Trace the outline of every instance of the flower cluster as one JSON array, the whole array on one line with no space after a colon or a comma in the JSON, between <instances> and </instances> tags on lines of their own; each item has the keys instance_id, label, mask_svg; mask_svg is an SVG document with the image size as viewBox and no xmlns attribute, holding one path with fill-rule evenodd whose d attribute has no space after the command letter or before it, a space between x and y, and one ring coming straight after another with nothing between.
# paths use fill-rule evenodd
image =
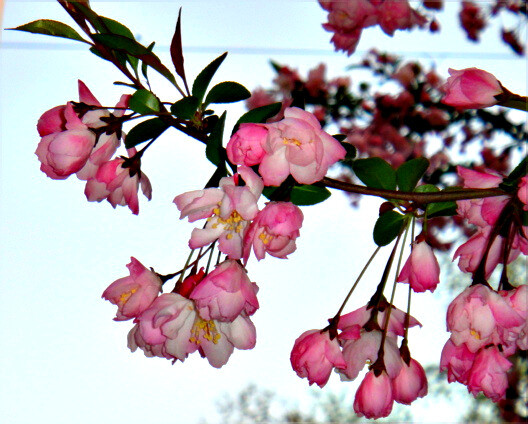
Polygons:
<instances>
[{"instance_id":1,"label":"flower cluster","mask_svg":"<svg viewBox=\"0 0 528 424\"><path fill-rule=\"evenodd\" d=\"M284 117L281 121L269 124L243 124L230 140L226 148L229 160L235 164L249 166L259 165L258 170L266 186L278 186L290 175L298 182L302 184L312 184L322 179L326 174L330 166L345 157L346 151L338 141L323 131L319 122L314 115L296 107L284 110Z\"/></svg>"},{"instance_id":2,"label":"flower cluster","mask_svg":"<svg viewBox=\"0 0 528 424\"><path fill-rule=\"evenodd\" d=\"M514 260L521 252L528 255L528 241L526 237L528 233L528 227L522 225L522 219L519 215L526 206L523 201L523 197L526 191L524 187L526 176L519 182L518 195L512 198L507 195L480 199L457 201L458 214L476 227L477 231L467 242L463 244L455 251L454 258L459 258L458 266L462 271L474 273L478 270L486 280L499 263L507 264ZM503 181L503 177L494 173L487 171L482 172L458 166L457 170L466 188L495 188Z\"/></svg>"},{"instance_id":3,"label":"flower cluster","mask_svg":"<svg viewBox=\"0 0 528 424\"><path fill-rule=\"evenodd\" d=\"M423 368L418 362L410 357L405 337L399 350L397 346L398 337L404 336L406 328L420 325L417 320L394 307L390 307L387 301L383 299L378 306L367 305L341 317L336 321L332 320L330 326L322 330L309 330L302 334L295 342L291 355L292 367L301 378L307 377L310 384L317 383L321 388L326 384L333 368L339 373L343 381L355 380L366 364L370 364L369 369L355 394L354 409L356 413L367 418L377 418L389 416L394 402L408 404L427 394L427 382ZM386 328L382 329L387 319ZM332 323L337 323L335 328Z\"/></svg>"},{"instance_id":4,"label":"flower cluster","mask_svg":"<svg viewBox=\"0 0 528 424\"><path fill-rule=\"evenodd\" d=\"M350 55L355 51L363 29L378 24L385 33L392 36L396 30L410 29L416 26L424 26L427 21L425 17L412 8L407 0L385 0L381 1L363 0L334 1L324 0L319 0L320 5L329 12L327 23L323 24L324 29L334 34L331 40L337 51L341 50Z\"/></svg>"},{"instance_id":5,"label":"flower cluster","mask_svg":"<svg viewBox=\"0 0 528 424\"><path fill-rule=\"evenodd\" d=\"M42 138L35 152L41 164L41 170L52 179L65 179L75 173L80 180L86 181L85 194L89 201L100 201L107 199L114 208L118 205L127 205L136 216L139 211L137 191L140 183L144 194L149 200L151 196L151 186L147 177L140 169L140 157L134 149L129 150L129 158L120 157L111 160L118 148L122 137L121 120L128 103L130 95L123 95L112 113L103 108L84 83L79 80L79 103L71 102L48 110L38 119L37 130Z\"/></svg>"},{"instance_id":6,"label":"flower cluster","mask_svg":"<svg viewBox=\"0 0 528 424\"><path fill-rule=\"evenodd\" d=\"M476 284L464 290L449 306L447 314L447 327L451 335L442 352L440 370L447 371L448 382L457 381L467 386L469 392L476 396L481 392L495 402L504 398L508 382L507 372L512 365L506 358L515 353L518 348L524 350L528 347L528 285L522 285L512 290L496 292L485 284Z\"/></svg>"},{"instance_id":7,"label":"flower cluster","mask_svg":"<svg viewBox=\"0 0 528 424\"><path fill-rule=\"evenodd\" d=\"M162 279L152 271L147 269L133 257L129 266L130 276L115 281L103 292L103 297L118 306L117 320L126 320L134 318L135 326L129 331L128 342L129 348L134 352L139 346L148 357L156 356L183 362L189 354L198 351L213 366L219 368L227 362L234 349L252 349L256 341L256 330L249 317L255 313L259 306L256 296L258 289L257 285L250 281L244 268L234 260L225 260L206 276L202 268L177 284L173 292L161 294Z\"/></svg>"}]
</instances>

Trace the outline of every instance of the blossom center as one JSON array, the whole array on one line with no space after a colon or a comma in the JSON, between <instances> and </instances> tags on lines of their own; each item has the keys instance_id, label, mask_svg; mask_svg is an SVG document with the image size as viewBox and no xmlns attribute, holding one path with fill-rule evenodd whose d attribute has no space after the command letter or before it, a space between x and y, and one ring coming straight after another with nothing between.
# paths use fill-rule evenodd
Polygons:
<instances>
[{"instance_id":1,"label":"blossom center","mask_svg":"<svg viewBox=\"0 0 528 424\"><path fill-rule=\"evenodd\" d=\"M266 230L262 230L264 231L258 236L261 241L266 245L270 243L273 240L274 236L266 232Z\"/></svg>"},{"instance_id":2,"label":"blossom center","mask_svg":"<svg viewBox=\"0 0 528 424\"><path fill-rule=\"evenodd\" d=\"M125 292L120 295L118 303L122 305L125 304L132 295L133 294L137 291L137 288L134 288L130 290L126 292Z\"/></svg>"},{"instance_id":3,"label":"blossom center","mask_svg":"<svg viewBox=\"0 0 528 424\"><path fill-rule=\"evenodd\" d=\"M471 330L470 332L471 336L473 336L476 340L480 340L481 339L480 334L476 331L475 330Z\"/></svg>"},{"instance_id":4,"label":"blossom center","mask_svg":"<svg viewBox=\"0 0 528 424\"><path fill-rule=\"evenodd\" d=\"M220 216L220 211L219 207L212 210L215 216L208 218L208 221L216 221L212 224L212 228L215 229L222 224L224 231L230 232L226 236L227 239L231 239L233 237L233 233L240 233L244 227L245 221L239 213L235 209L226 220Z\"/></svg>"},{"instance_id":5,"label":"blossom center","mask_svg":"<svg viewBox=\"0 0 528 424\"><path fill-rule=\"evenodd\" d=\"M295 139L287 138L283 138L283 143L287 145L290 145L301 146L302 144L299 140Z\"/></svg>"},{"instance_id":6,"label":"blossom center","mask_svg":"<svg viewBox=\"0 0 528 424\"><path fill-rule=\"evenodd\" d=\"M200 344L201 342L200 337L203 337L204 339L216 344L221 337L220 333L217 331L216 326L213 320L206 321L201 318L197 318L191 330L191 336L188 340L193 343Z\"/></svg>"}]
</instances>

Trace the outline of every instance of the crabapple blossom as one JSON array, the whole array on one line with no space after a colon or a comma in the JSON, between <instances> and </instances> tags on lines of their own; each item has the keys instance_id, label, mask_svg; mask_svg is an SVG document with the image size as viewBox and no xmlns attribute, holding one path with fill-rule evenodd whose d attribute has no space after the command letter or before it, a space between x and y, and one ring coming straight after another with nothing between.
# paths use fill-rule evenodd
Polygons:
<instances>
[{"instance_id":1,"label":"crabapple blossom","mask_svg":"<svg viewBox=\"0 0 528 424\"><path fill-rule=\"evenodd\" d=\"M476 355L475 353L469 350L465 343L456 346L451 339L448 339L442 350L440 362L440 372L447 371L447 378L449 382L457 381L463 384L467 384L467 380Z\"/></svg>"},{"instance_id":2,"label":"crabapple blossom","mask_svg":"<svg viewBox=\"0 0 528 424\"><path fill-rule=\"evenodd\" d=\"M100 202L106 198L114 209L117 205L123 206L127 205L134 215L139 214L138 190L140 183L143 194L150 200L152 196L152 188L148 177L140 170L139 163L139 158L135 158L136 153L136 149L129 149L129 153L130 159L120 157L104 163L100 165L96 173L95 177L88 180L85 189L85 194L88 201L95 201Z\"/></svg>"},{"instance_id":3,"label":"crabapple blossom","mask_svg":"<svg viewBox=\"0 0 528 424\"><path fill-rule=\"evenodd\" d=\"M499 331L502 327L507 329L521 325L525 320L508 304L507 300L485 285L477 284L467 288L452 301L448 308L447 315L447 328L451 333L451 339L455 345L465 344L471 352L476 352L481 348L489 344L498 344L502 342Z\"/></svg>"},{"instance_id":4,"label":"crabapple blossom","mask_svg":"<svg viewBox=\"0 0 528 424\"><path fill-rule=\"evenodd\" d=\"M240 314L233 322L219 322L215 320L206 320L201 317L196 309L193 301L175 293L165 293L158 297L149 308L136 318L137 325L130 331L128 340L129 348L134 352L138 347L143 350L146 356L157 356L177 360L184 361L190 353L197 351L214 367L220 368L227 362L235 347L239 349L250 349L255 346L256 338L255 328L249 317Z\"/></svg>"},{"instance_id":5,"label":"crabapple blossom","mask_svg":"<svg viewBox=\"0 0 528 424\"><path fill-rule=\"evenodd\" d=\"M130 319L137 316L150 306L161 290L162 282L160 278L153 272L145 267L135 258L131 256L131 261L127 266L131 276L121 278L115 281L103 292L102 297L118 307L117 315L114 319L118 321Z\"/></svg>"},{"instance_id":6,"label":"crabapple blossom","mask_svg":"<svg viewBox=\"0 0 528 424\"><path fill-rule=\"evenodd\" d=\"M499 81L490 73L477 68L468 68L460 70L448 69L450 75L444 87L446 94L442 101L444 103L451 106L468 109L477 109L492 106L498 103L497 96L503 93L503 89Z\"/></svg>"},{"instance_id":7,"label":"crabapple blossom","mask_svg":"<svg viewBox=\"0 0 528 424\"><path fill-rule=\"evenodd\" d=\"M518 188L518 190L517 195L519 199L523 204L523 209L528 212L528 176L524 176L520 181Z\"/></svg>"},{"instance_id":8,"label":"crabapple blossom","mask_svg":"<svg viewBox=\"0 0 528 424\"><path fill-rule=\"evenodd\" d=\"M247 316L253 315L259 306L256 294L258 290L258 286L249 280L246 270L236 261L232 260L226 260L220 264L202 280L198 283L194 289L190 294L189 298L195 301L196 308L205 320L214 320L231 322L244 311Z\"/></svg>"},{"instance_id":9,"label":"crabapple blossom","mask_svg":"<svg viewBox=\"0 0 528 424\"><path fill-rule=\"evenodd\" d=\"M253 166L260 163L265 153L263 146L267 136L268 131L265 125L254 124L250 123L243 123L231 138L226 147L227 155L231 163L240 165Z\"/></svg>"},{"instance_id":10,"label":"crabapple blossom","mask_svg":"<svg viewBox=\"0 0 528 424\"><path fill-rule=\"evenodd\" d=\"M330 166L345 157L346 151L338 141L322 130L320 123L312 114L296 107L290 107L285 110L283 120L268 125L268 136L264 145L265 154L259 166L259 171L262 176L265 185L278 186L291 174L296 181L302 184L311 184L320 180L325 176Z\"/></svg>"},{"instance_id":11,"label":"crabapple blossom","mask_svg":"<svg viewBox=\"0 0 528 424\"><path fill-rule=\"evenodd\" d=\"M314 330L310 330L305 332L300 336L296 340L293 347L290 358L292 366L299 377L308 379L310 385L315 383L321 388L325 386L329 379L331 371L335 368L342 369L346 369L346 364L343 357L337 338L331 339L328 331Z\"/></svg>"},{"instance_id":12,"label":"crabapple blossom","mask_svg":"<svg viewBox=\"0 0 528 424\"><path fill-rule=\"evenodd\" d=\"M428 388L426 376L424 369L416 360L411 358L409 364L404 361L400 372L397 377L392 380L392 391L394 399L396 402L408 405L418 398L427 395Z\"/></svg>"},{"instance_id":13,"label":"crabapple blossom","mask_svg":"<svg viewBox=\"0 0 528 424\"><path fill-rule=\"evenodd\" d=\"M523 284L512 290L506 291L503 290L498 293L505 298L509 303L514 311L518 313L525 321L519 325L520 326L501 330L503 331L502 338L507 345L512 345L514 351L516 344L520 350L528 350L528 284Z\"/></svg>"},{"instance_id":14,"label":"crabapple blossom","mask_svg":"<svg viewBox=\"0 0 528 424\"><path fill-rule=\"evenodd\" d=\"M39 121L38 132L44 135L39 143L35 153L41 163L40 169L49 177L53 179L65 179L70 175L80 170L85 164L88 159L96 141L96 136L79 118L75 112L72 103L68 103L62 110L55 108L45 113ZM57 122L61 122L61 127L57 126ZM53 130L59 130L51 132Z\"/></svg>"},{"instance_id":15,"label":"crabapple blossom","mask_svg":"<svg viewBox=\"0 0 528 424\"><path fill-rule=\"evenodd\" d=\"M386 0L378 6L378 22L382 30L391 37L397 29L401 30L413 28L415 25L422 26L426 23L426 18L414 10L409 4L407 0Z\"/></svg>"},{"instance_id":16,"label":"crabapple blossom","mask_svg":"<svg viewBox=\"0 0 528 424\"><path fill-rule=\"evenodd\" d=\"M468 391L472 393L475 397L482 391L485 396L496 402L504 398L508 385L507 370L512 367L512 363L506 359L496 346L491 346L480 350L477 354L469 374L467 385Z\"/></svg>"},{"instance_id":17,"label":"crabapple blossom","mask_svg":"<svg viewBox=\"0 0 528 424\"><path fill-rule=\"evenodd\" d=\"M244 250L243 257L246 264L252 247L256 257L259 260L263 259L266 253L279 258L286 258L288 254L293 253L296 249L296 245L295 241L298 236L303 220L303 215L301 209L289 202L269 202L257 215L249 227L244 239Z\"/></svg>"},{"instance_id":18,"label":"crabapple blossom","mask_svg":"<svg viewBox=\"0 0 528 424\"><path fill-rule=\"evenodd\" d=\"M342 380L349 381L355 379L364 367L366 363L374 363L377 361L381 343L383 337L381 331L376 330L372 331L362 331L360 336L356 341L355 339L342 341L343 351L343 356L346 363L346 369L336 371L340 374ZM384 342L384 354L383 359L387 374L394 379L401 371L403 362L398 349L396 341L396 337L387 335Z\"/></svg>"},{"instance_id":19,"label":"crabapple blossom","mask_svg":"<svg viewBox=\"0 0 528 424\"><path fill-rule=\"evenodd\" d=\"M221 179L219 188L211 188L183 193L175 198L174 202L181 212L180 219L187 217L190 223L200 219L207 218L206 226L202 229L195 228L192 233L189 245L192 249L205 246L219 238L219 249L233 259L241 259L243 240L249 221L255 218L258 212L257 200L262 192L263 186L262 180L250 167L240 166L237 173L231 177L225 177ZM241 179L245 182L244 186L237 185Z\"/></svg>"},{"instance_id":20,"label":"crabapple blossom","mask_svg":"<svg viewBox=\"0 0 528 424\"><path fill-rule=\"evenodd\" d=\"M440 267L432 249L425 241L422 241L414 243L409 257L401 271L397 281L404 283L409 283L412 289L416 292L423 292L427 290L434 292L439 281Z\"/></svg>"},{"instance_id":21,"label":"crabapple blossom","mask_svg":"<svg viewBox=\"0 0 528 424\"><path fill-rule=\"evenodd\" d=\"M391 380L387 374L383 371L380 375L375 375L375 371L371 370L365 376L356 393L353 407L357 415L362 416L368 419L386 417L391 413L394 400L391 385Z\"/></svg>"}]
</instances>

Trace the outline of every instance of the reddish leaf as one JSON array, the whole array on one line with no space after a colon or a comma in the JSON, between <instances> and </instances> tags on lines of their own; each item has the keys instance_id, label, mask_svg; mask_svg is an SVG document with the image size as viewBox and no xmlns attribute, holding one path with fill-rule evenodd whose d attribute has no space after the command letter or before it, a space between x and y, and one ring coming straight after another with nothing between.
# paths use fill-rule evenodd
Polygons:
<instances>
[{"instance_id":1,"label":"reddish leaf","mask_svg":"<svg viewBox=\"0 0 528 424\"><path fill-rule=\"evenodd\" d=\"M180 8L178 18L174 35L171 44L170 49L171 57L177 73L182 79L184 83L187 94L190 95L186 79L184 67L184 60L182 47L181 30L181 6Z\"/></svg>"}]
</instances>

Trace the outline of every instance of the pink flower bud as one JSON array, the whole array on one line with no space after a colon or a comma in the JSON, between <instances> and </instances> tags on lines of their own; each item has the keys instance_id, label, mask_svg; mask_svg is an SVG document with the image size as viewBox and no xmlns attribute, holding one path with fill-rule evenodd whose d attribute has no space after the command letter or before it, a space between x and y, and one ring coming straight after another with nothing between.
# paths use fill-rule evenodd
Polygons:
<instances>
[{"instance_id":1,"label":"pink flower bud","mask_svg":"<svg viewBox=\"0 0 528 424\"><path fill-rule=\"evenodd\" d=\"M384 371L377 377L371 369L365 376L356 393L354 403L354 410L359 416L363 416L368 419L386 417L391 413L394 399L391 386L391 380Z\"/></svg>"},{"instance_id":2,"label":"pink flower bud","mask_svg":"<svg viewBox=\"0 0 528 424\"><path fill-rule=\"evenodd\" d=\"M467 385L468 389L475 397L482 391L485 396L496 402L504 398L508 385L507 370L513 365L499 351L497 347L493 346L491 347L482 349L476 356L473 366L470 371Z\"/></svg>"},{"instance_id":3,"label":"pink flower bud","mask_svg":"<svg viewBox=\"0 0 528 424\"><path fill-rule=\"evenodd\" d=\"M252 246L256 257L259 260L263 259L266 253L279 258L286 258L288 254L293 253L296 249L296 245L295 241L298 236L303 220L303 215L300 209L296 206L289 202L269 202L257 215L251 224L244 238L244 261L247 262Z\"/></svg>"},{"instance_id":4,"label":"pink flower bud","mask_svg":"<svg viewBox=\"0 0 528 424\"><path fill-rule=\"evenodd\" d=\"M397 281L404 283L408 283L415 292L423 292L427 290L434 292L439 281L440 267L432 249L425 241L414 243L409 257L401 271Z\"/></svg>"},{"instance_id":5,"label":"pink flower bud","mask_svg":"<svg viewBox=\"0 0 528 424\"><path fill-rule=\"evenodd\" d=\"M254 124L250 123L242 123L235 134L233 134L226 147L227 155L231 163L240 165L253 166L260 163L265 153L263 148L268 132L268 131L265 125Z\"/></svg>"},{"instance_id":6,"label":"pink flower bud","mask_svg":"<svg viewBox=\"0 0 528 424\"><path fill-rule=\"evenodd\" d=\"M137 259L131 256L131 261L127 266L131 276L119 279L115 281L103 292L102 297L118 307L117 315L114 319L118 321L123 320L127 320L137 316L147 309L158 295L162 286L162 282L156 274L142 265Z\"/></svg>"},{"instance_id":7,"label":"pink flower bud","mask_svg":"<svg viewBox=\"0 0 528 424\"><path fill-rule=\"evenodd\" d=\"M302 378L308 378L309 384L315 383L322 388L328 381L331 372L334 367L341 369L347 368L340 349L337 338L331 340L327 331L323 332L320 330L310 330L305 332L300 336L296 340L293 347L290 358L292 366L297 375Z\"/></svg>"},{"instance_id":8,"label":"pink flower bud","mask_svg":"<svg viewBox=\"0 0 528 424\"><path fill-rule=\"evenodd\" d=\"M411 358L409 365L404 362L401 370L397 377L392 382L392 390L394 398L396 402L408 405L418 398L427 395L428 388L426 376L424 369L416 360Z\"/></svg>"},{"instance_id":9,"label":"pink flower bud","mask_svg":"<svg viewBox=\"0 0 528 424\"><path fill-rule=\"evenodd\" d=\"M503 89L500 83L492 74L477 68L468 68L460 70L449 69L450 76L447 81L444 87L446 94L442 102L448 105L468 109L477 109L492 106L498 103L496 96L503 93Z\"/></svg>"},{"instance_id":10,"label":"pink flower bud","mask_svg":"<svg viewBox=\"0 0 528 424\"><path fill-rule=\"evenodd\" d=\"M256 295L258 289L257 285L249 280L246 270L234 260L226 260L219 265L201 281L197 285L192 292L189 297L195 301L196 307L202 317L206 320L215 320L231 322L244 311L249 317L258 309L259 305Z\"/></svg>"}]
</instances>

